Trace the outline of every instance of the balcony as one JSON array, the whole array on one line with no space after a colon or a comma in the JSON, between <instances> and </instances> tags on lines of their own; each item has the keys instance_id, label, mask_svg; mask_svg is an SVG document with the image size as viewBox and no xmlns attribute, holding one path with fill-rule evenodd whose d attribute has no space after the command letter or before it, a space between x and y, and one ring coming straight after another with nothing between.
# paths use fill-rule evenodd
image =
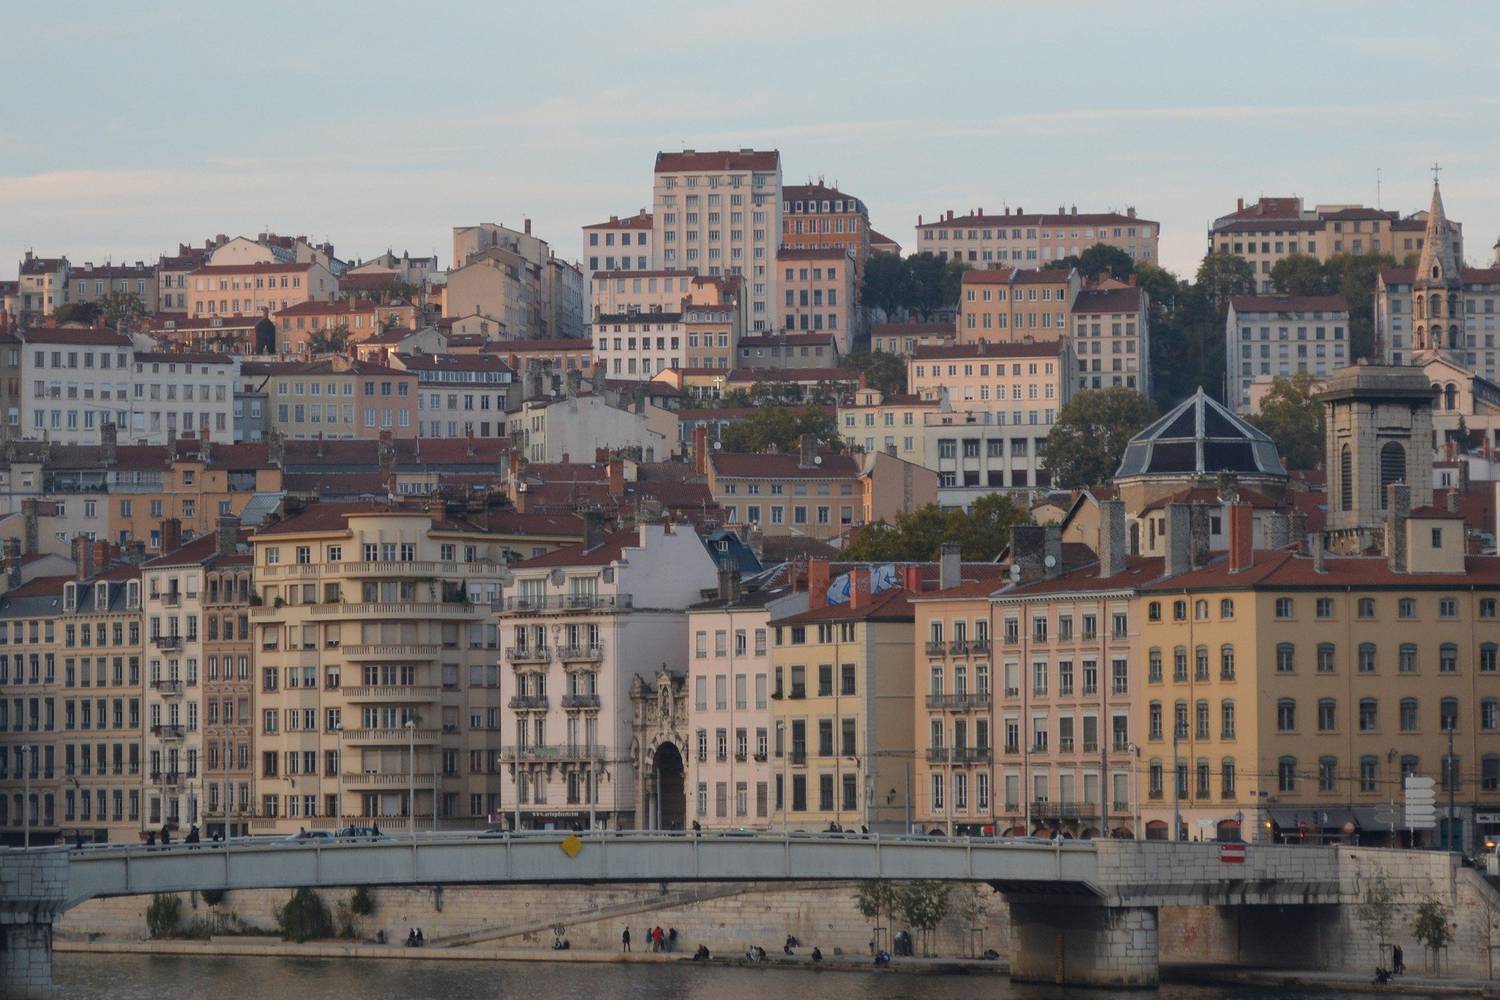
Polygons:
<instances>
[{"instance_id":1,"label":"balcony","mask_svg":"<svg viewBox=\"0 0 1500 1000\"><path fill-rule=\"evenodd\" d=\"M764 763L767 761L768 757L767 753L763 751L753 754L753 760L758 763Z\"/></svg>"},{"instance_id":2,"label":"balcony","mask_svg":"<svg viewBox=\"0 0 1500 1000\"><path fill-rule=\"evenodd\" d=\"M977 763L989 763L992 757L992 750L988 747L955 747L952 752L952 760L954 764Z\"/></svg>"},{"instance_id":3,"label":"balcony","mask_svg":"<svg viewBox=\"0 0 1500 1000\"><path fill-rule=\"evenodd\" d=\"M926 651L929 656L939 656L944 655L946 651L946 644L940 640L930 641L926 643Z\"/></svg>"},{"instance_id":4,"label":"balcony","mask_svg":"<svg viewBox=\"0 0 1500 1000\"><path fill-rule=\"evenodd\" d=\"M597 709L601 707L600 696L596 694L579 693L577 694L566 694L562 696L561 705L563 709Z\"/></svg>"},{"instance_id":5,"label":"balcony","mask_svg":"<svg viewBox=\"0 0 1500 1000\"><path fill-rule=\"evenodd\" d=\"M362 602L358 603L333 603L298 605L307 608L312 616L319 617L332 616L362 618L416 618L420 619L443 618L468 618L487 613L490 609L489 605L482 605L463 602ZM254 617L256 610L264 611L264 609L251 609Z\"/></svg>"},{"instance_id":6,"label":"balcony","mask_svg":"<svg viewBox=\"0 0 1500 1000\"><path fill-rule=\"evenodd\" d=\"M1059 737L1058 747L1059 753L1070 753L1074 752L1074 739L1070 737Z\"/></svg>"},{"instance_id":7,"label":"balcony","mask_svg":"<svg viewBox=\"0 0 1500 1000\"><path fill-rule=\"evenodd\" d=\"M962 693L960 694L928 694L927 699L927 708L933 710L960 710L990 707L992 697L987 693Z\"/></svg>"},{"instance_id":8,"label":"balcony","mask_svg":"<svg viewBox=\"0 0 1500 1000\"><path fill-rule=\"evenodd\" d=\"M151 784L162 786L176 786L182 783L182 772L162 772L158 771L150 773Z\"/></svg>"},{"instance_id":9,"label":"balcony","mask_svg":"<svg viewBox=\"0 0 1500 1000\"><path fill-rule=\"evenodd\" d=\"M182 637L179 635L160 635L152 637L152 641L156 648L164 651L179 650L182 648Z\"/></svg>"},{"instance_id":10,"label":"balcony","mask_svg":"<svg viewBox=\"0 0 1500 1000\"><path fill-rule=\"evenodd\" d=\"M412 779L408 773L376 772L352 773L345 772L341 777L342 783L346 789L352 789L378 787L385 788L397 787L404 788L408 787ZM426 779L430 788L431 777L429 774ZM417 778L418 784L423 780L419 774Z\"/></svg>"},{"instance_id":11,"label":"balcony","mask_svg":"<svg viewBox=\"0 0 1500 1000\"><path fill-rule=\"evenodd\" d=\"M507 647L505 651L505 658L514 664L527 663L548 663L551 658L551 647L527 647Z\"/></svg>"},{"instance_id":12,"label":"balcony","mask_svg":"<svg viewBox=\"0 0 1500 1000\"><path fill-rule=\"evenodd\" d=\"M954 640L950 645L950 652L954 655L967 655L970 649L970 644L965 640Z\"/></svg>"},{"instance_id":13,"label":"balcony","mask_svg":"<svg viewBox=\"0 0 1500 1000\"><path fill-rule=\"evenodd\" d=\"M179 724L159 724L151 727L152 734L164 740L182 740L185 736L185 727Z\"/></svg>"},{"instance_id":14,"label":"balcony","mask_svg":"<svg viewBox=\"0 0 1500 1000\"><path fill-rule=\"evenodd\" d=\"M795 766L802 766L807 764L807 754L805 750L794 749L789 753L790 763Z\"/></svg>"},{"instance_id":15,"label":"balcony","mask_svg":"<svg viewBox=\"0 0 1500 1000\"><path fill-rule=\"evenodd\" d=\"M928 763L946 763L949 759L949 750L945 747L928 747L927 757Z\"/></svg>"},{"instance_id":16,"label":"balcony","mask_svg":"<svg viewBox=\"0 0 1500 1000\"><path fill-rule=\"evenodd\" d=\"M1013 742L1005 744L1003 752L1008 755L1017 755L1021 752L1019 743Z\"/></svg>"},{"instance_id":17,"label":"balcony","mask_svg":"<svg viewBox=\"0 0 1500 1000\"><path fill-rule=\"evenodd\" d=\"M383 560L373 561L344 562L330 565L326 570L331 574L358 577L366 576L422 578L482 576L498 574L500 567L497 563L477 561L473 563L451 561L410 561Z\"/></svg>"},{"instance_id":18,"label":"balcony","mask_svg":"<svg viewBox=\"0 0 1500 1000\"><path fill-rule=\"evenodd\" d=\"M430 702L439 700L442 690L436 685L362 685L343 687L339 689L342 695L350 701Z\"/></svg>"},{"instance_id":19,"label":"balcony","mask_svg":"<svg viewBox=\"0 0 1500 1000\"><path fill-rule=\"evenodd\" d=\"M631 594L612 595L555 595L539 597L518 596L505 598L501 610L515 613L538 612L563 612L627 610L633 608L633 599Z\"/></svg>"},{"instance_id":20,"label":"balcony","mask_svg":"<svg viewBox=\"0 0 1500 1000\"><path fill-rule=\"evenodd\" d=\"M151 685L153 690L165 697L178 696L182 694L183 686L181 680L155 680Z\"/></svg>"},{"instance_id":21,"label":"balcony","mask_svg":"<svg viewBox=\"0 0 1500 1000\"><path fill-rule=\"evenodd\" d=\"M269 580L276 579L284 579L296 577L317 577L324 567L318 564L276 564L258 567L254 570L256 577Z\"/></svg>"},{"instance_id":22,"label":"balcony","mask_svg":"<svg viewBox=\"0 0 1500 1000\"><path fill-rule=\"evenodd\" d=\"M400 745L412 742L423 744L430 744L438 741L441 732L438 728L428 727L409 729L403 726L388 728L343 729L343 738L346 743L357 744L391 744Z\"/></svg>"},{"instance_id":23,"label":"balcony","mask_svg":"<svg viewBox=\"0 0 1500 1000\"><path fill-rule=\"evenodd\" d=\"M516 762L535 761L582 761L603 759L608 757L607 748L599 744L537 745L502 748L501 755L504 760Z\"/></svg>"},{"instance_id":24,"label":"balcony","mask_svg":"<svg viewBox=\"0 0 1500 1000\"><path fill-rule=\"evenodd\" d=\"M169 591L158 595L163 606L171 608L180 606L181 602L181 593L177 591Z\"/></svg>"},{"instance_id":25,"label":"balcony","mask_svg":"<svg viewBox=\"0 0 1500 1000\"><path fill-rule=\"evenodd\" d=\"M1046 800L1033 800L1030 811L1033 819L1085 819L1099 816L1100 805L1096 803L1075 801L1053 802Z\"/></svg>"},{"instance_id":26,"label":"balcony","mask_svg":"<svg viewBox=\"0 0 1500 1000\"><path fill-rule=\"evenodd\" d=\"M601 645L583 645L579 646L562 646L558 651L559 658L564 661L583 662L599 662L603 656L603 649Z\"/></svg>"},{"instance_id":27,"label":"balcony","mask_svg":"<svg viewBox=\"0 0 1500 1000\"><path fill-rule=\"evenodd\" d=\"M547 695L517 695L509 699L508 707L513 710L546 710L550 704Z\"/></svg>"},{"instance_id":28,"label":"balcony","mask_svg":"<svg viewBox=\"0 0 1500 1000\"><path fill-rule=\"evenodd\" d=\"M988 638L978 638L970 642L969 647L969 652L976 655L989 654L991 647Z\"/></svg>"},{"instance_id":29,"label":"balcony","mask_svg":"<svg viewBox=\"0 0 1500 1000\"><path fill-rule=\"evenodd\" d=\"M440 655L441 647L437 644L360 644L341 647L345 658L356 660L395 659L429 659Z\"/></svg>"}]
</instances>

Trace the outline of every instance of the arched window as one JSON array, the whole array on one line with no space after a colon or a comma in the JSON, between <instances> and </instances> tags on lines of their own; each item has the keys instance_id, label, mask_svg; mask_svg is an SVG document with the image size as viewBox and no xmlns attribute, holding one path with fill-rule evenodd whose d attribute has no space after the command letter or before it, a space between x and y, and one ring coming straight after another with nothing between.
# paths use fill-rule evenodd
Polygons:
<instances>
[{"instance_id":1,"label":"arched window","mask_svg":"<svg viewBox=\"0 0 1500 1000\"><path fill-rule=\"evenodd\" d=\"M1277 702L1277 728L1279 732L1293 732L1296 727L1296 703L1294 699L1284 698Z\"/></svg>"},{"instance_id":2,"label":"arched window","mask_svg":"<svg viewBox=\"0 0 1500 1000\"><path fill-rule=\"evenodd\" d=\"M1443 698L1440 703L1440 730L1446 732L1456 730L1458 721L1458 700L1454 698Z\"/></svg>"},{"instance_id":3,"label":"arched window","mask_svg":"<svg viewBox=\"0 0 1500 1000\"><path fill-rule=\"evenodd\" d=\"M1416 776L1420 774L1420 758L1416 755L1403 755L1401 759L1401 773L1403 778L1411 776Z\"/></svg>"},{"instance_id":4,"label":"arched window","mask_svg":"<svg viewBox=\"0 0 1500 1000\"><path fill-rule=\"evenodd\" d=\"M1360 699L1358 706L1358 727L1360 732L1375 732L1378 727L1378 704L1377 699L1370 697Z\"/></svg>"},{"instance_id":5,"label":"arched window","mask_svg":"<svg viewBox=\"0 0 1500 1000\"><path fill-rule=\"evenodd\" d=\"M1400 673L1417 673L1417 646L1412 643L1403 643L1399 648L1398 669Z\"/></svg>"},{"instance_id":6,"label":"arched window","mask_svg":"<svg viewBox=\"0 0 1500 1000\"><path fill-rule=\"evenodd\" d=\"M1332 698L1320 698L1317 705L1317 727L1320 732L1333 732L1336 728L1336 701Z\"/></svg>"},{"instance_id":7,"label":"arched window","mask_svg":"<svg viewBox=\"0 0 1500 1000\"><path fill-rule=\"evenodd\" d=\"M1282 792L1296 792L1296 758L1287 756L1278 759L1278 789Z\"/></svg>"},{"instance_id":8,"label":"arched window","mask_svg":"<svg viewBox=\"0 0 1500 1000\"><path fill-rule=\"evenodd\" d=\"M1233 699L1226 699L1221 702L1221 729L1220 740L1235 739L1235 705Z\"/></svg>"},{"instance_id":9,"label":"arched window","mask_svg":"<svg viewBox=\"0 0 1500 1000\"><path fill-rule=\"evenodd\" d=\"M1276 648L1276 672L1281 673L1290 673L1295 671L1295 646L1290 643L1279 643Z\"/></svg>"},{"instance_id":10,"label":"arched window","mask_svg":"<svg viewBox=\"0 0 1500 1000\"><path fill-rule=\"evenodd\" d=\"M1160 683L1162 679L1162 653L1159 647L1152 647L1148 654L1148 683Z\"/></svg>"},{"instance_id":11,"label":"arched window","mask_svg":"<svg viewBox=\"0 0 1500 1000\"><path fill-rule=\"evenodd\" d=\"M1359 790L1363 793L1375 792L1378 788L1378 757L1367 755L1361 757L1359 763Z\"/></svg>"},{"instance_id":12,"label":"arched window","mask_svg":"<svg viewBox=\"0 0 1500 1000\"><path fill-rule=\"evenodd\" d=\"M1235 654L1233 646L1226 644L1221 647L1221 665L1220 680L1233 680L1235 676Z\"/></svg>"},{"instance_id":13,"label":"arched window","mask_svg":"<svg viewBox=\"0 0 1500 1000\"><path fill-rule=\"evenodd\" d=\"M1352 452L1348 444L1341 447L1339 470L1339 501L1341 511L1347 512L1352 510L1353 501L1352 466Z\"/></svg>"},{"instance_id":14,"label":"arched window","mask_svg":"<svg viewBox=\"0 0 1500 1000\"><path fill-rule=\"evenodd\" d=\"M1439 667L1440 673L1449 674L1456 673L1458 668L1458 648L1456 644L1450 643L1445 643L1440 646Z\"/></svg>"},{"instance_id":15,"label":"arched window","mask_svg":"<svg viewBox=\"0 0 1500 1000\"><path fill-rule=\"evenodd\" d=\"M1197 646L1195 650L1195 680L1202 681L1209 681L1210 665L1208 646Z\"/></svg>"},{"instance_id":16,"label":"arched window","mask_svg":"<svg viewBox=\"0 0 1500 1000\"><path fill-rule=\"evenodd\" d=\"M1457 403L1457 391L1455 385L1450 383L1445 387L1444 394L1444 408L1449 411L1455 410Z\"/></svg>"},{"instance_id":17,"label":"arched window","mask_svg":"<svg viewBox=\"0 0 1500 1000\"><path fill-rule=\"evenodd\" d=\"M1406 453L1402 444L1392 441L1382 446L1380 453L1379 478L1380 494L1379 504L1383 509L1386 504L1386 489L1389 485L1406 481Z\"/></svg>"},{"instance_id":18,"label":"arched window","mask_svg":"<svg viewBox=\"0 0 1500 1000\"><path fill-rule=\"evenodd\" d=\"M1335 648L1333 644L1327 642L1318 644L1316 658L1316 672L1321 673L1332 673L1336 670L1335 653Z\"/></svg>"},{"instance_id":19,"label":"arched window","mask_svg":"<svg viewBox=\"0 0 1500 1000\"><path fill-rule=\"evenodd\" d=\"M1372 673L1376 672L1377 654L1375 643L1361 643L1358 649L1358 672L1363 673Z\"/></svg>"},{"instance_id":20,"label":"arched window","mask_svg":"<svg viewBox=\"0 0 1500 1000\"><path fill-rule=\"evenodd\" d=\"M1415 303L1416 319L1425 319L1425 299L1421 296L1415 296Z\"/></svg>"},{"instance_id":21,"label":"arched window","mask_svg":"<svg viewBox=\"0 0 1500 1000\"><path fill-rule=\"evenodd\" d=\"M1402 732L1415 732L1419 725L1419 704L1417 699L1413 697L1407 697L1400 700L1399 705L1399 727Z\"/></svg>"}]
</instances>

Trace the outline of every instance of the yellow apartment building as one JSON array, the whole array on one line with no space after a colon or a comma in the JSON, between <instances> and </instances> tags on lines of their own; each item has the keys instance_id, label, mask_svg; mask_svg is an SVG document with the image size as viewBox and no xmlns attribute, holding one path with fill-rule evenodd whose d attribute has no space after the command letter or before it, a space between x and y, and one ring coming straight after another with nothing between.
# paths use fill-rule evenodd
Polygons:
<instances>
[{"instance_id":1,"label":"yellow apartment building","mask_svg":"<svg viewBox=\"0 0 1500 1000\"><path fill-rule=\"evenodd\" d=\"M860 389L840 403L837 409L837 423L846 446L850 449L862 449L867 452L882 451L918 465L925 465L924 416L944 408L944 400L912 394L886 395L875 389Z\"/></svg>"}]
</instances>

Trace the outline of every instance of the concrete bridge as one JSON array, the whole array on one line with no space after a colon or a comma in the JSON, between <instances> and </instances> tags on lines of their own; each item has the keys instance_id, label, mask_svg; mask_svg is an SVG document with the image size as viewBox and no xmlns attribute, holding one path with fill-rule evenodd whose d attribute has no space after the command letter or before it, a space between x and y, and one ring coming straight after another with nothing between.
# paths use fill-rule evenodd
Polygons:
<instances>
[{"instance_id":1,"label":"concrete bridge","mask_svg":"<svg viewBox=\"0 0 1500 1000\"><path fill-rule=\"evenodd\" d=\"M1275 931L1297 914L1333 927L1347 924L1368 868L1361 856L1406 854L1427 863L1442 856L1426 852L1370 852L1338 847L1249 846L1238 856L1216 844L1115 841L1024 842L1007 840L839 834L671 834L655 832L600 832L571 836L553 833L503 835L439 834L349 842L250 839L218 844L0 850L0 996L25 996L50 984L52 921L65 910L94 897L251 888L550 883L619 883L921 879L987 883L1006 896L1012 915L1012 974L1014 979L1076 984L1149 986L1157 983L1157 909L1182 905L1222 907L1237 937Z\"/></svg>"}]
</instances>

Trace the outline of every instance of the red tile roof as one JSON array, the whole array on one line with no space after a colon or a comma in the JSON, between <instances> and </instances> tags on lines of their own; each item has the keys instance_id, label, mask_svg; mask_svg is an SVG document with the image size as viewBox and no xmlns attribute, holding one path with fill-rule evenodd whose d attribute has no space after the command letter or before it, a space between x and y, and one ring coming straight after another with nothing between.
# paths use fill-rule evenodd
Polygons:
<instances>
[{"instance_id":1,"label":"red tile roof","mask_svg":"<svg viewBox=\"0 0 1500 1000\"><path fill-rule=\"evenodd\" d=\"M575 351L591 352L593 348L592 340L582 338L554 338L552 339L523 339L487 341L481 346L481 351L500 353L515 353L519 354L536 353L570 352Z\"/></svg>"},{"instance_id":2,"label":"red tile roof","mask_svg":"<svg viewBox=\"0 0 1500 1000\"><path fill-rule=\"evenodd\" d=\"M313 266L311 262L304 263L275 261L265 262L217 265L205 265L193 273L206 275L280 272L285 271L308 271Z\"/></svg>"},{"instance_id":3,"label":"red tile roof","mask_svg":"<svg viewBox=\"0 0 1500 1000\"><path fill-rule=\"evenodd\" d=\"M617 531L607 534L600 545L588 548L581 542L561 547L551 552L515 563L513 568L521 570L556 567L587 566L605 566L620 559L625 548L640 546L640 533L638 529L632 528Z\"/></svg>"},{"instance_id":4,"label":"red tile roof","mask_svg":"<svg viewBox=\"0 0 1500 1000\"><path fill-rule=\"evenodd\" d=\"M1143 305L1144 294L1142 288L1133 287L1087 289L1081 290L1075 299L1071 310L1074 315L1100 313L1132 313L1139 312Z\"/></svg>"},{"instance_id":5,"label":"red tile roof","mask_svg":"<svg viewBox=\"0 0 1500 1000\"><path fill-rule=\"evenodd\" d=\"M709 457L717 478L853 478L860 474L859 463L850 455L828 451L819 451L820 464L809 467L801 466L799 454L716 452Z\"/></svg>"},{"instance_id":6,"label":"red tile roof","mask_svg":"<svg viewBox=\"0 0 1500 1000\"><path fill-rule=\"evenodd\" d=\"M129 347L131 343L129 337L104 328L34 326L18 334L27 344L47 344L100 347Z\"/></svg>"},{"instance_id":7,"label":"red tile roof","mask_svg":"<svg viewBox=\"0 0 1500 1000\"><path fill-rule=\"evenodd\" d=\"M939 345L918 345L911 356L913 360L975 359L1017 357L1055 357L1061 355L1065 346L1065 341L986 341L982 340L967 344Z\"/></svg>"},{"instance_id":8,"label":"red tile roof","mask_svg":"<svg viewBox=\"0 0 1500 1000\"><path fill-rule=\"evenodd\" d=\"M383 307L371 300L358 298L329 301L312 300L295 304L272 313L273 316L284 316L289 317L311 315L340 314L345 315L370 312Z\"/></svg>"},{"instance_id":9,"label":"red tile roof","mask_svg":"<svg viewBox=\"0 0 1500 1000\"><path fill-rule=\"evenodd\" d=\"M1003 597L1027 597L1048 594L1140 588L1159 578L1162 571L1163 560L1159 557L1127 556L1125 572L1108 577L1099 576L1099 562L1095 559L1051 579L1042 579L1007 587L999 594Z\"/></svg>"},{"instance_id":10,"label":"red tile roof","mask_svg":"<svg viewBox=\"0 0 1500 1000\"><path fill-rule=\"evenodd\" d=\"M1119 213L1108 212L1104 213L1042 213L1023 214L1017 213L997 215L991 214L971 214L949 218L945 215L937 220L919 225L917 229L929 229L947 227L988 226L1051 226L1116 224L1125 225L1156 225L1155 221Z\"/></svg>"},{"instance_id":11,"label":"red tile roof","mask_svg":"<svg viewBox=\"0 0 1500 1000\"><path fill-rule=\"evenodd\" d=\"M898 322L873 324L871 328L871 336L906 336L939 335L949 337L956 336L956 329L953 323L931 322Z\"/></svg>"},{"instance_id":12,"label":"red tile roof","mask_svg":"<svg viewBox=\"0 0 1500 1000\"><path fill-rule=\"evenodd\" d=\"M754 383L763 381L793 383L815 383L823 381L848 382L858 382L861 376L859 372L850 368L820 367L816 368L753 369L736 369L727 373L726 382Z\"/></svg>"},{"instance_id":13,"label":"red tile roof","mask_svg":"<svg viewBox=\"0 0 1500 1000\"><path fill-rule=\"evenodd\" d=\"M771 621L775 625L790 625L821 622L844 621L914 621L915 615L910 592L898 587L873 595L868 603L856 607L846 603L808 610Z\"/></svg>"},{"instance_id":14,"label":"red tile roof","mask_svg":"<svg viewBox=\"0 0 1500 1000\"><path fill-rule=\"evenodd\" d=\"M447 371L451 370L470 371L511 372L510 368L501 357L491 354L410 354L402 353L397 355L406 369L416 371Z\"/></svg>"},{"instance_id":15,"label":"red tile roof","mask_svg":"<svg viewBox=\"0 0 1500 1000\"><path fill-rule=\"evenodd\" d=\"M1476 268L1462 267L1460 273L1463 284L1493 284L1500 283L1500 268ZM1381 268L1378 276L1387 284L1411 284L1414 280L1415 268Z\"/></svg>"},{"instance_id":16,"label":"red tile roof","mask_svg":"<svg viewBox=\"0 0 1500 1000\"><path fill-rule=\"evenodd\" d=\"M846 194L823 183L801 185L783 185L782 192L783 201L815 201L844 199L846 203L852 200L857 202L854 196Z\"/></svg>"},{"instance_id":17,"label":"red tile roof","mask_svg":"<svg viewBox=\"0 0 1500 1000\"><path fill-rule=\"evenodd\" d=\"M1301 296L1259 295L1257 296L1232 296L1230 302L1231 306L1238 312L1308 312L1312 311L1329 312L1348 312L1349 307L1346 299L1340 295Z\"/></svg>"},{"instance_id":18,"label":"red tile roof","mask_svg":"<svg viewBox=\"0 0 1500 1000\"><path fill-rule=\"evenodd\" d=\"M779 151L754 151L750 150L730 151L695 151L685 150L681 152L658 152L653 172L659 173L742 171L777 171L780 166Z\"/></svg>"},{"instance_id":19,"label":"red tile roof","mask_svg":"<svg viewBox=\"0 0 1500 1000\"><path fill-rule=\"evenodd\" d=\"M1226 558L1220 557L1204 568L1152 583L1143 589L1156 592L1170 592L1193 589L1214 589L1247 588L1274 589L1364 587L1404 590L1439 588L1500 588L1500 556L1468 556L1463 573L1400 573L1392 571L1384 557L1325 557L1323 572L1314 571L1312 558L1288 550L1255 550L1253 565L1237 573L1230 573Z\"/></svg>"},{"instance_id":20,"label":"red tile roof","mask_svg":"<svg viewBox=\"0 0 1500 1000\"><path fill-rule=\"evenodd\" d=\"M1168 503L1205 503L1215 506L1222 504L1216 487L1191 487L1149 502L1140 509L1142 513L1165 508ZM1239 500L1256 509L1278 509L1283 506L1264 494L1249 488L1239 487Z\"/></svg>"},{"instance_id":21,"label":"red tile roof","mask_svg":"<svg viewBox=\"0 0 1500 1000\"><path fill-rule=\"evenodd\" d=\"M820 333L796 333L770 334L740 337L739 344L741 348L757 348L777 346L826 346L836 342L836 336L830 332Z\"/></svg>"}]
</instances>

